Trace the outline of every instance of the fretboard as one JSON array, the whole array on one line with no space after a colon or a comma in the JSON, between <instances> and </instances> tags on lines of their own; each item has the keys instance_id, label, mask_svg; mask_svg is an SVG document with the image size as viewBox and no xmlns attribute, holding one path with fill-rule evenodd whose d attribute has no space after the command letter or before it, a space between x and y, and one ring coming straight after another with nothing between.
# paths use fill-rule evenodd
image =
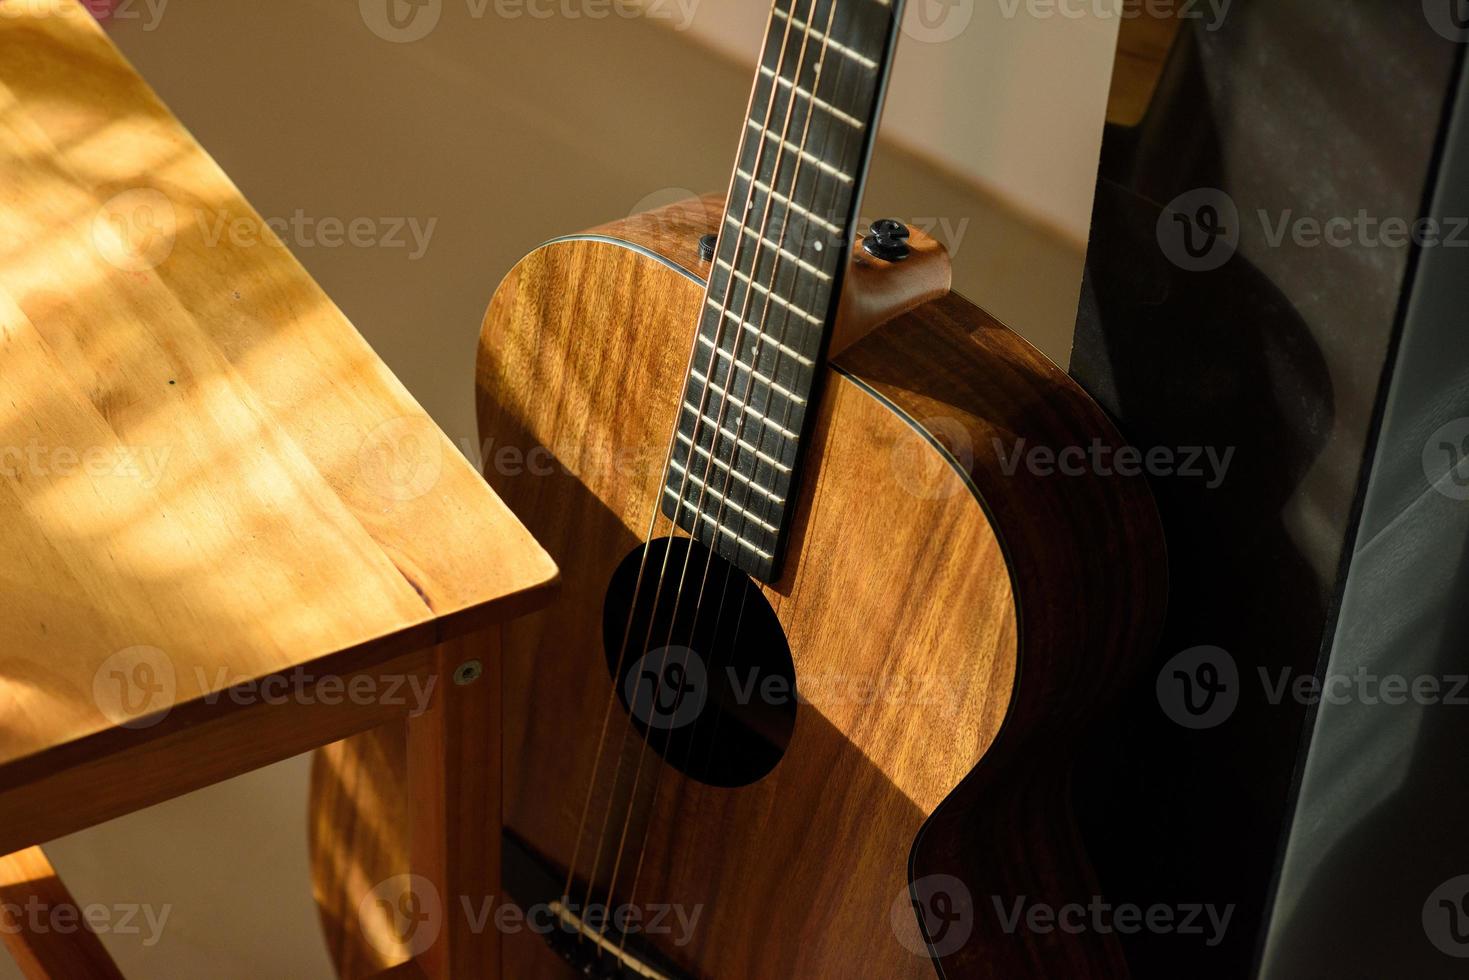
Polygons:
<instances>
[{"instance_id":1,"label":"fretboard","mask_svg":"<svg viewBox=\"0 0 1469 980\"><path fill-rule=\"evenodd\" d=\"M901 0L777 0L767 33L716 248L664 488L663 509L679 526L761 581L774 581L778 571L826 340L835 315L892 52Z\"/></svg>"}]
</instances>

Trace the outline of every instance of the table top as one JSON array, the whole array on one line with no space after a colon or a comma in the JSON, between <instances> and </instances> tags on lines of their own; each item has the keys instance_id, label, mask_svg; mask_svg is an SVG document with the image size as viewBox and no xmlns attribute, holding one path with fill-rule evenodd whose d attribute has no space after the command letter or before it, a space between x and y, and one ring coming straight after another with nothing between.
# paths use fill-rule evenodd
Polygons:
<instances>
[{"instance_id":1,"label":"table top","mask_svg":"<svg viewBox=\"0 0 1469 980\"><path fill-rule=\"evenodd\" d=\"M557 577L553 562L438 429L223 173L129 66L76 0L5 0L0 23L0 789L14 765L186 703L195 705L224 688L310 666L322 672L350 669L381 645L429 644L496 622L531 604ZM473 383L468 361L459 381Z\"/></svg>"}]
</instances>

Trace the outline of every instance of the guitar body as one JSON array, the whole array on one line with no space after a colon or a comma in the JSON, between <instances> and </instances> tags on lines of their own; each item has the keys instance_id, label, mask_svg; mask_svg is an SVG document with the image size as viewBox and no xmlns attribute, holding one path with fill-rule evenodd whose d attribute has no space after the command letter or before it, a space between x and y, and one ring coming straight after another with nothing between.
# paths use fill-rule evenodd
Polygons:
<instances>
[{"instance_id":1,"label":"guitar body","mask_svg":"<svg viewBox=\"0 0 1469 980\"><path fill-rule=\"evenodd\" d=\"M993 978L1124 977L1127 970L1112 934L1028 930L1014 909L1090 902L1099 893L1072 816L1068 779L1089 720L1148 655L1164 608L1165 556L1154 506L1142 479L1025 464L1035 451L1121 445L1106 417L1064 373L1013 333L958 296L947 293L886 321L826 364L783 570L757 593L787 645L798 698L770 771L740 785L712 785L679 765L689 754L647 752L623 702L615 699L606 629L610 581L645 542L703 291L698 241L719 223L717 198L667 208L542 247L520 262L497 290L484 324L476 379L486 477L555 558L565 577L555 606L508 626L499 655L503 709L504 892L541 926L505 929L502 976L515 980L581 975L547 940L546 905L559 898L567 869L576 864L572 897L605 902L619 840L624 846L612 902L639 907L645 928L628 943L670 979L737 980L771 977ZM312 782L313 871L330 949L342 976L367 976L394 964L392 927L368 895L374 884L409 871L406 746L401 734L379 728L319 752ZM924 276L917 263L885 265L882 276ZM922 293L894 280L868 292Z\"/></svg>"},{"instance_id":2,"label":"guitar body","mask_svg":"<svg viewBox=\"0 0 1469 980\"><path fill-rule=\"evenodd\" d=\"M1111 937L1006 932L994 902L1086 900L1096 891L1069 816L1066 776L1087 716L1147 650L1162 610L1162 547L1153 506L1141 480L1091 474L1064 476L1013 463L1020 448L1120 444L1106 418L1063 373L1007 329L952 293L882 325L826 365L783 568L777 580L758 588L785 637L799 697L774 768L743 786L712 785L646 749L615 692L603 630L611 580L648 534L704 291L698 238L718 226L719 206L694 201L541 247L510 272L488 308L478 363L478 411L488 479L564 570L559 601L506 629L502 659L506 831L543 869L588 879L597 840L629 829L613 901L669 909L637 939L676 975L709 980L773 977L934 977L936 959L947 976L1121 975ZM506 937L506 978L574 976L540 935ZM608 739L585 827L582 818L606 717ZM606 855L593 879L604 900L614 861Z\"/></svg>"}]
</instances>

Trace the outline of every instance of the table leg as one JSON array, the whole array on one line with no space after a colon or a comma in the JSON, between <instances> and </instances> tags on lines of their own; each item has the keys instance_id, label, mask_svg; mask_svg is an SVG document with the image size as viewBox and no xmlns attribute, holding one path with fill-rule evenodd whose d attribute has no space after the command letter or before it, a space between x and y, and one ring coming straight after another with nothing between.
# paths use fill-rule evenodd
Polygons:
<instances>
[{"instance_id":1,"label":"table leg","mask_svg":"<svg viewBox=\"0 0 1469 980\"><path fill-rule=\"evenodd\" d=\"M77 905L39 846L0 857L0 936L27 980L61 980L72 977L85 977L91 980L121 980L121 975Z\"/></svg>"},{"instance_id":2,"label":"table leg","mask_svg":"<svg viewBox=\"0 0 1469 980\"><path fill-rule=\"evenodd\" d=\"M430 980L453 978L496 980L500 977L500 934L494 923L500 889L501 747L500 630L495 629L441 645L436 652L438 678L428 711L409 720L407 761L410 815L410 851L413 891L400 896L403 920L430 930L415 958Z\"/></svg>"}]
</instances>

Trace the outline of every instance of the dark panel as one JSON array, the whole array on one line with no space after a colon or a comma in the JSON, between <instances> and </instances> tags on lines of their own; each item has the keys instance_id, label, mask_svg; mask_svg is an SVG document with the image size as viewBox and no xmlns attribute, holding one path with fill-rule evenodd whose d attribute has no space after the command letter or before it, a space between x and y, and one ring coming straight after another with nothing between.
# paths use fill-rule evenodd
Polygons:
<instances>
[{"instance_id":1,"label":"dark panel","mask_svg":"<svg viewBox=\"0 0 1469 980\"><path fill-rule=\"evenodd\" d=\"M1469 603L1469 377L1469 332L1465 328L1469 266L1469 235L1458 246L1424 248L1417 265L1326 674L1328 685L1314 723L1262 963L1265 980L1289 980L1299 976L1454 978L1469 974L1469 848L1462 821L1469 810L1469 772L1460 761L1469 738ZM1469 213L1469 85L1462 81L1431 214L1445 226L1462 226Z\"/></svg>"},{"instance_id":2,"label":"dark panel","mask_svg":"<svg viewBox=\"0 0 1469 980\"><path fill-rule=\"evenodd\" d=\"M1114 415L1135 445L1173 449L1175 464L1203 448L1199 476L1155 466L1152 481L1168 531L1172 592L1168 626L1152 671L1098 739L1077 796L1108 900L1147 906L1204 903L1234 910L1222 936L1146 930L1123 938L1136 977L1240 977L1250 975L1271 890L1309 706L1272 692L1279 679L1314 675L1335 605L1344 549L1351 541L1364 462L1414 251L1383 218L1411 222L1422 210L1460 47L1432 27L1421 3L1236 0L1221 20L1196 20L1185 26L1149 115L1136 129L1108 128L1071 371Z\"/></svg>"}]
</instances>

